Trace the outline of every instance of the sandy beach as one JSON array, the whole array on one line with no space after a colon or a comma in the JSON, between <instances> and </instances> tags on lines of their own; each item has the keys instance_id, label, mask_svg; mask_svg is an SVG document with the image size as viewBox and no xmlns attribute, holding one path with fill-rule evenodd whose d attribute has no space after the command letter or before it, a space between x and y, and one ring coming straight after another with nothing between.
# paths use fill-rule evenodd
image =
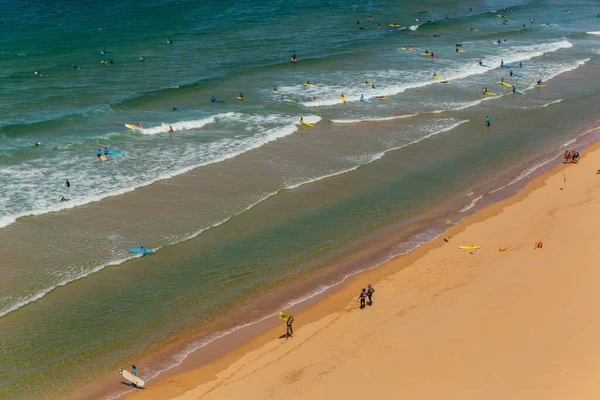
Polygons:
<instances>
[{"instance_id":1,"label":"sandy beach","mask_svg":"<svg viewBox=\"0 0 600 400\"><path fill-rule=\"evenodd\" d=\"M592 398L600 392L596 382L599 356L593 349L600 332L600 318L592 307L600 302L600 294L596 288L600 273L596 265L600 227L600 177L596 174L600 161L600 144L596 143L583 152L580 164L560 165L533 180L514 197L488 207L450 229L448 243L441 237L405 256L401 256L374 270L360 274L337 291L315 305L295 315L295 336L287 341L278 337L286 331L283 323L209 364L154 382L127 397L136 400L168 399L189 400L195 399L342 398L401 398L428 399L441 396L448 399L543 398L547 399ZM375 286L374 305L359 310L357 296L368 282ZM462 245L482 245L477 255L457 248Z\"/></svg>"}]
</instances>

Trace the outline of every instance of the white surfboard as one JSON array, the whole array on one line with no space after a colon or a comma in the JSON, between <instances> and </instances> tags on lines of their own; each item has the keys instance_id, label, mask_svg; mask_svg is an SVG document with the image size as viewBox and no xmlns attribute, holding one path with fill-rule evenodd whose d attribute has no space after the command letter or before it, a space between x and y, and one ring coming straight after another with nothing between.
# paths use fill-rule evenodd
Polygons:
<instances>
[{"instance_id":1,"label":"white surfboard","mask_svg":"<svg viewBox=\"0 0 600 400\"><path fill-rule=\"evenodd\" d=\"M129 381L133 383L137 386L140 387L144 387L145 383L142 379L134 375L130 372L126 370L120 369L119 368L119 372L121 376L122 376Z\"/></svg>"}]
</instances>

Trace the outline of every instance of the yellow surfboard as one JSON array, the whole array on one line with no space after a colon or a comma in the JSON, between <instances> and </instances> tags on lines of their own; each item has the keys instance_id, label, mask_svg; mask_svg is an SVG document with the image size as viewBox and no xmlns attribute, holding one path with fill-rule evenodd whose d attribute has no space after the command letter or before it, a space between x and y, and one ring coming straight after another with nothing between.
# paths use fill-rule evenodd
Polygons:
<instances>
[{"instance_id":1,"label":"yellow surfboard","mask_svg":"<svg viewBox=\"0 0 600 400\"><path fill-rule=\"evenodd\" d=\"M307 122L303 120L300 120L299 122L304 125L308 127L314 127L314 125Z\"/></svg>"},{"instance_id":2,"label":"yellow surfboard","mask_svg":"<svg viewBox=\"0 0 600 400\"><path fill-rule=\"evenodd\" d=\"M431 77L436 80L440 80L442 78L438 77L440 76L434 75Z\"/></svg>"},{"instance_id":3,"label":"yellow surfboard","mask_svg":"<svg viewBox=\"0 0 600 400\"><path fill-rule=\"evenodd\" d=\"M376 96L375 98L379 100L388 100L388 97L384 96Z\"/></svg>"},{"instance_id":4,"label":"yellow surfboard","mask_svg":"<svg viewBox=\"0 0 600 400\"><path fill-rule=\"evenodd\" d=\"M449 81L441 81L438 83L448 85L452 83Z\"/></svg>"},{"instance_id":5,"label":"yellow surfboard","mask_svg":"<svg viewBox=\"0 0 600 400\"><path fill-rule=\"evenodd\" d=\"M239 96L236 98L239 100L244 100L244 98Z\"/></svg>"},{"instance_id":6,"label":"yellow surfboard","mask_svg":"<svg viewBox=\"0 0 600 400\"><path fill-rule=\"evenodd\" d=\"M415 49L409 47L405 47L401 49L404 51L411 51Z\"/></svg>"},{"instance_id":7,"label":"yellow surfboard","mask_svg":"<svg viewBox=\"0 0 600 400\"><path fill-rule=\"evenodd\" d=\"M295 101L290 99L285 98L283 101L286 102L290 103Z\"/></svg>"},{"instance_id":8,"label":"yellow surfboard","mask_svg":"<svg viewBox=\"0 0 600 400\"><path fill-rule=\"evenodd\" d=\"M275 94L279 94L279 91L273 90L272 89L272 93Z\"/></svg>"},{"instance_id":9,"label":"yellow surfboard","mask_svg":"<svg viewBox=\"0 0 600 400\"><path fill-rule=\"evenodd\" d=\"M310 87L314 86L314 84L308 83L303 83L303 86L307 86Z\"/></svg>"},{"instance_id":10,"label":"yellow surfboard","mask_svg":"<svg viewBox=\"0 0 600 400\"><path fill-rule=\"evenodd\" d=\"M278 315L280 319L281 319L287 322L287 321L291 316L290 314L285 311L280 311Z\"/></svg>"},{"instance_id":11,"label":"yellow surfboard","mask_svg":"<svg viewBox=\"0 0 600 400\"><path fill-rule=\"evenodd\" d=\"M476 245L470 245L466 246L459 246L459 249L466 250L472 250L481 249L482 246Z\"/></svg>"},{"instance_id":12,"label":"yellow surfboard","mask_svg":"<svg viewBox=\"0 0 600 400\"><path fill-rule=\"evenodd\" d=\"M338 95L338 98L344 102L345 104L346 100L345 97L342 95Z\"/></svg>"},{"instance_id":13,"label":"yellow surfboard","mask_svg":"<svg viewBox=\"0 0 600 400\"><path fill-rule=\"evenodd\" d=\"M467 50L460 49L457 51L455 52L461 53L465 53L466 51Z\"/></svg>"},{"instance_id":14,"label":"yellow surfboard","mask_svg":"<svg viewBox=\"0 0 600 400\"><path fill-rule=\"evenodd\" d=\"M536 85L536 87L541 88L545 88L548 86L546 84L542 84L540 85Z\"/></svg>"},{"instance_id":15,"label":"yellow surfboard","mask_svg":"<svg viewBox=\"0 0 600 400\"><path fill-rule=\"evenodd\" d=\"M125 128L126 127L130 129L137 129L135 125L129 124L125 124Z\"/></svg>"},{"instance_id":16,"label":"yellow surfboard","mask_svg":"<svg viewBox=\"0 0 600 400\"><path fill-rule=\"evenodd\" d=\"M483 94L491 96L496 96L496 94L491 92L486 92Z\"/></svg>"},{"instance_id":17,"label":"yellow surfboard","mask_svg":"<svg viewBox=\"0 0 600 400\"><path fill-rule=\"evenodd\" d=\"M103 155L102 155L98 158L102 161L106 161L108 159Z\"/></svg>"},{"instance_id":18,"label":"yellow surfboard","mask_svg":"<svg viewBox=\"0 0 600 400\"><path fill-rule=\"evenodd\" d=\"M503 86L508 87L512 87L512 85L507 83L508 82L502 82L501 80L500 84Z\"/></svg>"}]
</instances>

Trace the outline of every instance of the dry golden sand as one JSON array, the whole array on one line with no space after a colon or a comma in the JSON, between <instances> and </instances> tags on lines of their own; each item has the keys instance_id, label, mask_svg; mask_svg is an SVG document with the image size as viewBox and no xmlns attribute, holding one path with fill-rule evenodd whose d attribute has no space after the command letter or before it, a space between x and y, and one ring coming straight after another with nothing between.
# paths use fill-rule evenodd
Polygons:
<instances>
[{"instance_id":1,"label":"dry golden sand","mask_svg":"<svg viewBox=\"0 0 600 400\"><path fill-rule=\"evenodd\" d=\"M131 400L254 399L435 399L588 399L600 396L600 311L600 186L600 145L585 150L579 165L559 166L537 178L512 198L484 209L452 230L449 244L439 239L372 271L359 275L341 289L296 316L296 336L287 341L276 338L286 329L271 330L208 365L148 384L148 389L127 396ZM358 309L358 293L369 281L375 286L374 305L364 310ZM477 256L458 249L458 245L483 245ZM543 249L533 249L537 241L543 242ZM565 189L563 174L568 178Z\"/></svg>"}]
</instances>

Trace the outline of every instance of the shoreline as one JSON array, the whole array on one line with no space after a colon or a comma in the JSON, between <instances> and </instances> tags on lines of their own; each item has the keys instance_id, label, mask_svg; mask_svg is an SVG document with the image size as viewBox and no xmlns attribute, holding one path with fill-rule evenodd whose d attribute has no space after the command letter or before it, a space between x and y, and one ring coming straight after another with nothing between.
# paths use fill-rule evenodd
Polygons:
<instances>
[{"instance_id":1,"label":"shoreline","mask_svg":"<svg viewBox=\"0 0 600 400\"><path fill-rule=\"evenodd\" d=\"M155 382L148 385L149 390L123 394L119 397L147 399L172 399L216 378L220 372L225 370L243 357L275 341L278 334L283 332L284 326L273 316L274 322L266 323L262 321L257 323L268 325L256 336L236 339L232 337L217 339L212 343L190 354L184 362L167 373L159 376ZM302 321L302 326L317 323L323 319L348 308L348 299L354 298L358 281L369 281L376 286L380 282L415 264L430 252L446 244L441 236L405 254L398 256L376 267L357 273L335 286L303 303L296 305L290 309L297 321ZM504 209L523 200L536 190L546 185L547 180L561 173L570 166L561 163L553 166L526 182L525 186L517 190L516 194L502 200L487 205L472 215L468 216L449 229L450 236L456 236L471 226L487 220L502 213ZM586 155L600 150L600 139L584 145ZM220 356L218 349L210 349L219 345L235 346ZM296 321L296 329L303 329Z\"/></svg>"}]
</instances>

